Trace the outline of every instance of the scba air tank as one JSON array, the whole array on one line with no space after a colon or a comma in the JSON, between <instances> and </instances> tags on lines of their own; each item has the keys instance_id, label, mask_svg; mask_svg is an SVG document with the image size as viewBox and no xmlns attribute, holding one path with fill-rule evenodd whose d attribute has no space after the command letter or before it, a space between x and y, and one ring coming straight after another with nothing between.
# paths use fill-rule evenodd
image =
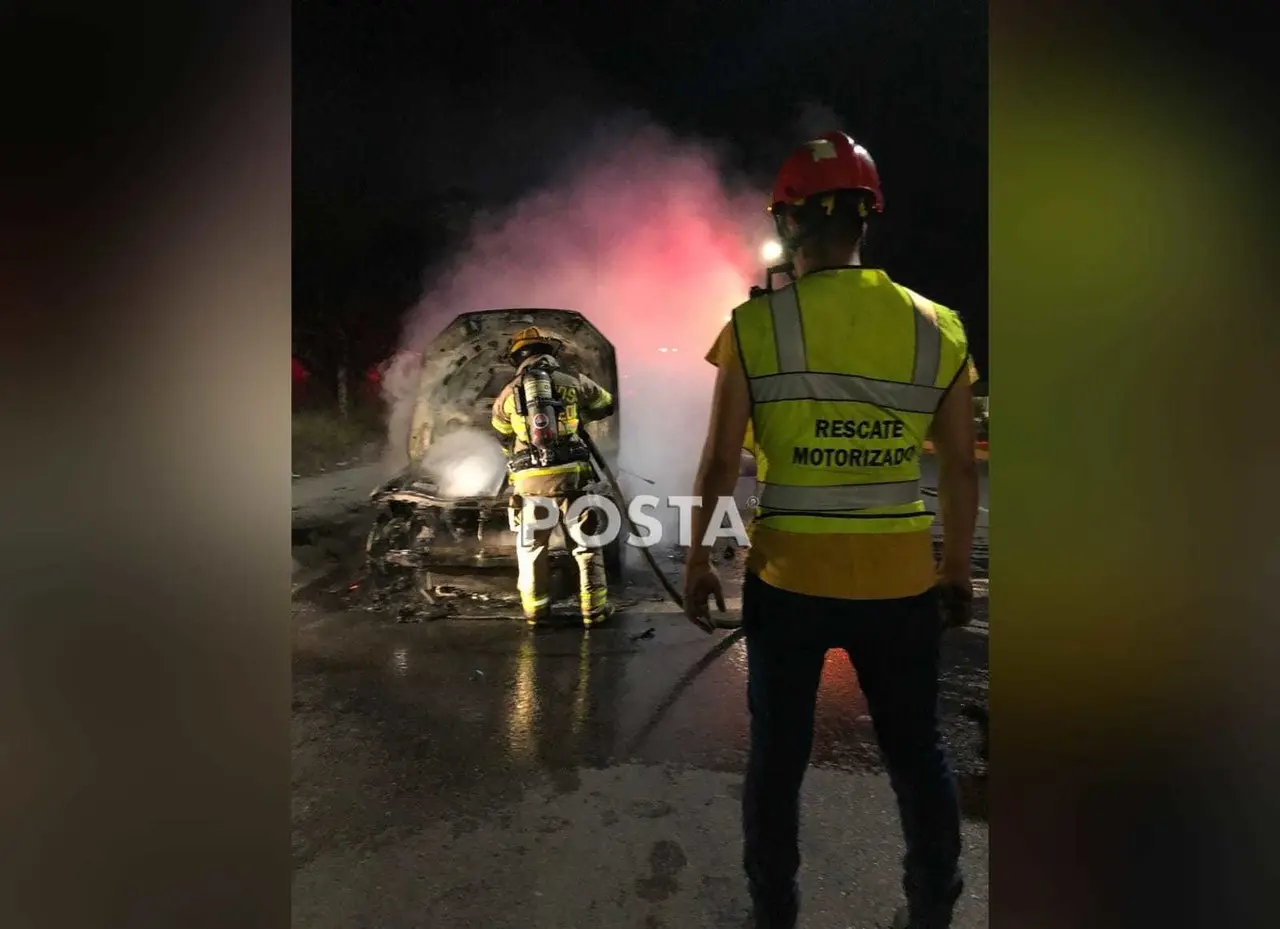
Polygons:
<instances>
[{"instance_id":1,"label":"scba air tank","mask_svg":"<svg viewBox=\"0 0 1280 929\"><path fill-rule=\"evenodd\" d=\"M522 385L526 403L529 428L530 445L545 453L551 450L558 438L556 405L549 370L535 366L526 372Z\"/></svg>"}]
</instances>

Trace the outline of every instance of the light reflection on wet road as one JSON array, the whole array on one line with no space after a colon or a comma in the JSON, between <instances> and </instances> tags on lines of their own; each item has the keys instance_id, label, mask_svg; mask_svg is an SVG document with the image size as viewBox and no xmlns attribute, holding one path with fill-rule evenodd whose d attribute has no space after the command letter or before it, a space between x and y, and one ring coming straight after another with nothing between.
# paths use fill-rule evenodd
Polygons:
<instances>
[{"instance_id":1,"label":"light reflection on wet road","mask_svg":"<svg viewBox=\"0 0 1280 929\"><path fill-rule=\"evenodd\" d=\"M603 629L558 628L533 635L515 622L468 620L397 624L376 613L335 609L330 599L300 595L295 602L294 789L295 925L306 927L546 927L742 928L747 905L739 865L739 801L746 746L745 653L740 641L699 669L711 649L729 633L707 637L654 599L655 588L641 584L625 592L639 601ZM842 653L832 652L825 665L818 704L813 767L806 781L804 827L805 927L880 926L899 900L897 868L901 850L895 811L855 675ZM977 731L958 711L965 702L986 703L987 639L983 631L949 633L942 693L945 731L967 795L966 862L971 891L958 913L958 929L986 926L986 828Z\"/></svg>"}]
</instances>

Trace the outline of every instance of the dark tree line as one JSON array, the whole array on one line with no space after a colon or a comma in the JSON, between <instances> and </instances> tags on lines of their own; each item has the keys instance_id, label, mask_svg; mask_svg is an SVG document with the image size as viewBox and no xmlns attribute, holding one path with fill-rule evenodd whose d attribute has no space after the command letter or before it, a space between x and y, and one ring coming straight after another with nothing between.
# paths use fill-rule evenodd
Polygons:
<instances>
[{"instance_id":1,"label":"dark tree line","mask_svg":"<svg viewBox=\"0 0 1280 929\"><path fill-rule=\"evenodd\" d=\"M314 197L295 197L293 268L293 354L310 372L311 389L321 391L325 400L346 413L361 377L394 353L401 335L404 312L421 297L424 270L457 242L460 224L458 197L422 199L379 209L361 203Z\"/></svg>"}]
</instances>

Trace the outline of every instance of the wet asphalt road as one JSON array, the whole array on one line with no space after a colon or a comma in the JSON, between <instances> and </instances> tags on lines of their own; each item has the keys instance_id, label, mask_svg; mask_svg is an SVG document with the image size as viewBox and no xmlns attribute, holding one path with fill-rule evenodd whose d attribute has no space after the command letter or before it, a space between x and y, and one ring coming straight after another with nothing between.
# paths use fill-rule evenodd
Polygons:
<instances>
[{"instance_id":1,"label":"wet asphalt road","mask_svg":"<svg viewBox=\"0 0 1280 929\"><path fill-rule=\"evenodd\" d=\"M295 596L293 777L294 925L298 927L483 927L487 929L682 929L749 926L740 858L739 804L746 749L745 654L740 640L725 646L726 631L707 637L656 598L656 586L637 575L617 599L627 605L609 626L586 633L569 625L533 635L514 622L470 619L398 624L380 613L346 608L327 592L344 588L341 574ZM830 929L885 926L898 901L901 846L894 804L858 686L846 659L829 657L819 697L813 764L805 783L802 828L803 927ZM954 924L961 929L987 926L987 846L985 779L975 726L959 714L963 704L987 702L986 598L973 629L947 634L942 698L945 731L962 783L966 814L964 861L969 887Z\"/></svg>"}]
</instances>

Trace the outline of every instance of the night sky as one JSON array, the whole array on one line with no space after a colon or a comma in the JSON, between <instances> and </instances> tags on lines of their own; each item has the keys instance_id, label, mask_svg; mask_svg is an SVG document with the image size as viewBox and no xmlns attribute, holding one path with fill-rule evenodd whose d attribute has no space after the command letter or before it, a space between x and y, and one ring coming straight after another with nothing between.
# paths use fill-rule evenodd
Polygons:
<instances>
[{"instance_id":1,"label":"night sky","mask_svg":"<svg viewBox=\"0 0 1280 929\"><path fill-rule=\"evenodd\" d=\"M869 147L880 168L887 206L869 258L906 285L957 309L967 322L976 358L987 372L987 7L973 2L794 0L787 2L600 4L589 14L561 2L454 4L312 1L294 6L294 301L298 320L357 303L375 339L394 339L396 317L420 294L422 269L451 247L439 220L440 201L456 195L499 208L546 181L565 152L602 120L636 110L681 136L713 142L732 172L764 189L790 148L834 122Z\"/></svg>"}]
</instances>

